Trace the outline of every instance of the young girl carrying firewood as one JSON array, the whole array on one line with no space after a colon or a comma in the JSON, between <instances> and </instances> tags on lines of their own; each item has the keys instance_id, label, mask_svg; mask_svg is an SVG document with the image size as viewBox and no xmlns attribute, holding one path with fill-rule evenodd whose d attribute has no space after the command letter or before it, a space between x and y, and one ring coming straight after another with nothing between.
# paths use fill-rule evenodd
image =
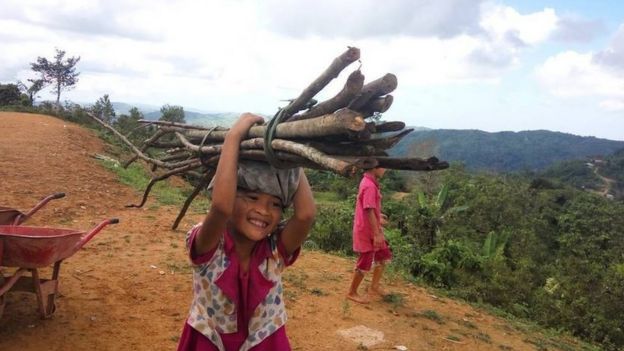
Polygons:
<instances>
[{"instance_id":1,"label":"young girl carrying firewood","mask_svg":"<svg viewBox=\"0 0 624 351\"><path fill-rule=\"evenodd\" d=\"M310 231L316 212L313 196L305 174L301 169L276 169L265 163L243 161L239 162L239 145L253 125L264 121L261 117L245 112L227 133L213 180L209 188L212 192L212 202L208 213L202 223L192 228L187 235L187 244L193 268L193 301L178 346L178 350L252 350L257 351L290 350L289 342L285 332L286 315L282 290L281 274L284 268L294 263L299 253L300 247ZM284 209L292 204L294 211L289 220L280 225Z\"/></svg>"}]
</instances>

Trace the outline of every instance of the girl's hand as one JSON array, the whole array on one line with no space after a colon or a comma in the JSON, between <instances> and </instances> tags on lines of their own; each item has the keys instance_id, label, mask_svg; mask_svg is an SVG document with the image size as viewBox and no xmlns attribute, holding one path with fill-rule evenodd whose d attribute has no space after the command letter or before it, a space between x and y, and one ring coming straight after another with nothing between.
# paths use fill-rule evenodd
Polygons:
<instances>
[{"instance_id":1,"label":"girl's hand","mask_svg":"<svg viewBox=\"0 0 624 351\"><path fill-rule=\"evenodd\" d=\"M250 113L243 113L235 123L229 131L228 134L229 136L231 134L241 138L245 136L248 132L251 127L255 124L259 124L264 122L264 119L260 116Z\"/></svg>"},{"instance_id":2,"label":"girl's hand","mask_svg":"<svg viewBox=\"0 0 624 351\"><path fill-rule=\"evenodd\" d=\"M378 234L374 234L373 239L373 246L375 249L379 249L383 248L385 241L385 240L382 234L380 233Z\"/></svg>"}]
</instances>

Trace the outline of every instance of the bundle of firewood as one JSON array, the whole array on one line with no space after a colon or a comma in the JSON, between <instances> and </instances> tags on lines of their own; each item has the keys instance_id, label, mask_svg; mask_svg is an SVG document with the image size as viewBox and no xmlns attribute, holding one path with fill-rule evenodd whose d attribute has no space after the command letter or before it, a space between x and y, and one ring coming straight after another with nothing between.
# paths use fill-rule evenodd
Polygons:
<instances>
[{"instance_id":1,"label":"bundle of firewood","mask_svg":"<svg viewBox=\"0 0 624 351\"><path fill-rule=\"evenodd\" d=\"M363 75L359 68L350 74L342 90L336 96L317 104L313 97L319 92L346 67L360 58L360 49L351 47L336 58L326 70L295 99L277 113L269 123L251 128L246 138L241 143L240 158L264 161L281 168L300 167L326 170L345 176L352 176L360 169L379 167L403 170L429 171L447 168L449 164L434 157L427 159L389 157L386 151L391 148L413 129L406 129L403 122L377 122L378 114L386 112L393 102L393 96L389 94L397 87L396 75L389 74L365 84ZM224 126L209 128L170 122L141 120L144 124L158 127L153 135L144 141L140 149L113 128L93 116L96 120L121 138L136 154L126 165L138 158L150 163L154 169L164 167L167 171L152 178L140 204L131 206L141 207L145 202L153 184L170 176L187 174L199 178L195 190L189 197L174 224L175 229L196 195L212 180L227 130ZM147 149L159 149L158 157L149 156Z\"/></svg>"}]
</instances>

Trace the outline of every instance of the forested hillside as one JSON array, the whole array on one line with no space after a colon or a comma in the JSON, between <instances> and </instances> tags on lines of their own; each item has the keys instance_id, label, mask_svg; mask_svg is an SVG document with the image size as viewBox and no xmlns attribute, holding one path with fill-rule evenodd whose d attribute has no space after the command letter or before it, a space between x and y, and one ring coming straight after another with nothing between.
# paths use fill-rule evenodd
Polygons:
<instances>
[{"instance_id":1,"label":"forested hillside","mask_svg":"<svg viewBox=\"0 0 624 351\"><path fill-rule=\"evenodd\" d=\"M624 319L624 231L624 203L562 185L554 186L550 182L519 175L475 174L456 166L448 170L420 176L420 182L400 198L395 192L401 184L400 178L390 172L381 182L385 191L383 209L390 217L391 227L385 231L393 249L395 265L416 279L446 290L450 294L475 302L490 304L518 317L527 318L558 330L566 330L585 339L601 343L604 350L621 350L624 346L624 331L621 324ZM319 204L319 215L310 243L326 250L351 253L351 222L356 184L352 181L320 174L313 174L310 178L316 191L338 192L342 188L344 194Z\"/></svg>"},{"instance_id":2,"label":"forested hillside","mask_svg":"<svg viewBox=\"0 0 624 351\"><path fill-rule=\"evenodd\" d=\"M589 156L608 155L624 147L624 141L616 141L542 130L534 131L488 133L480 130L452 130L438 129L436 130L416 130L403 139L393 150L394 154L403 155L410 154L424 157L434 155L443 160L462 162L468 169L477 170L505 171L538 170L544 169L559 161L584 159Z\"/></svg>"},{"instance_id":3,"label":"forested hillside","mask_svg":"<svg viewBox=\"0 0 624 351\"><path fill-rule=\"evenodd\" d=\"M577 188L595 192L609 198L620 199L624 199L624 148L610 155L579 160L560 162L545 170L541 175L548 179L571 185Z\"/></svg>"}]
</instances>

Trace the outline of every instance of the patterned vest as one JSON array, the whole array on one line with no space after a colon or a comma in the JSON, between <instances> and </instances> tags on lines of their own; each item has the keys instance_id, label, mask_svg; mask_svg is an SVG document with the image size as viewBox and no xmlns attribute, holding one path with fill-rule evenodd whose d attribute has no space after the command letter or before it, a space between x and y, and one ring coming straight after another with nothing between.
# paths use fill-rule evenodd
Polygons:
<instances>
[{"instance_id":1,"label":"patterned vest","mask_svg":"<svg viewBox=\"0 0 624 351\"><path fill-rule=\"evenodd\" d=\"M206 263L199 265L193 265L193 287L194 295L187 323L204 335L221 351L225 350L219 333L227 334L237 332L237 305L223 291L216 283L229 266L231 262L225 251L225 243L222 237L211 259ZM249 321L247 338L239 350L246 351L258 344L285 324L287 319L282 293L283 289L281 278L281 274L284 268L283 261L276 251L276 235L271 235L268 239L273 252L270 258L264 259L258 267L250 267L249 269L259 269L262 275L272 286L262 301L258 305ZM200 224L192 228L187 235L187 248L190 247L190 235Z\"/></svg>"}]
</instances>

